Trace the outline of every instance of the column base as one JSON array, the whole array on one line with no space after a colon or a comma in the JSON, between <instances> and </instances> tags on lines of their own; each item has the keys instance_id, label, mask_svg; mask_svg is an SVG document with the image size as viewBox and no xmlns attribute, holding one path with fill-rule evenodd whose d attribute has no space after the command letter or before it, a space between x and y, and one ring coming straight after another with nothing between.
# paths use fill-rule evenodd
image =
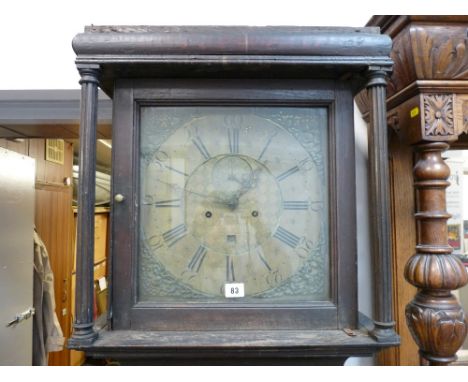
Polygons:
<instances>
[{"instance_id":1,"label":"column base","mask_svg":"<svg viewBox=\"0 0 468 382\"><path fill-rule=\"evenodd\" d=\"M395 325L395 321L387 322L383 322L373 321L375 327L369 331L370 336L379 342L386 342L391 337L393 341L398 335L394 329Z\"/></svg>"},{"instance_id":2,"label":"column base","mask_svg":"<svg viewBox=\"0 0 468 382\"><path fill-rule=\"evenodd\" d=\"M94 343L94 341L98 338L98 334L93 328L93 323L89 324L74 324L74 328L72 336L67 343L67 348L72 349L78 349L83 346L88 346Z\"/></svg>"}]
</instances>

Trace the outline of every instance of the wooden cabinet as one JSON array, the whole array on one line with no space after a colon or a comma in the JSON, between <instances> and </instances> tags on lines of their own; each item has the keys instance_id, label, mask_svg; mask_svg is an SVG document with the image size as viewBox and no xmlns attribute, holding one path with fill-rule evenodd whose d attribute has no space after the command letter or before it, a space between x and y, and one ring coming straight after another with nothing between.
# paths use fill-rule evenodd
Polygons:
<instances>
[{"instance_id":1,"label":"wooden cabinet","mask_svg":"<svg viewBox=\"0 0 468 382\"><path fill-rule=\"evenodd\" d=\"M453 249L449 244L448 238L447 221L450 217L446 210L445 190L449 184L450 168L445 164L443 152L452 147L466 148L468 128L468 87L466 37L468 16L375 16L369 21L368 26L378 26L394 40L391 56L395 63L393 73L390 77L386 102L390 141L389 150L391 167L392 193L393 280L394 312L397 322L397 329L401 337L401 347L381 352L380 363L386 365L416 365L427 362L436 365L444 365L454 361L456 352L463 342L467 331L465 314L450 291L467 284L468 279L464 266L452 253ZM367 99L367 94L363 91L356 99L362 112L365 116L372 104ZM426 359L420 362L420 355Z\"/></svg>"}]
</instances>

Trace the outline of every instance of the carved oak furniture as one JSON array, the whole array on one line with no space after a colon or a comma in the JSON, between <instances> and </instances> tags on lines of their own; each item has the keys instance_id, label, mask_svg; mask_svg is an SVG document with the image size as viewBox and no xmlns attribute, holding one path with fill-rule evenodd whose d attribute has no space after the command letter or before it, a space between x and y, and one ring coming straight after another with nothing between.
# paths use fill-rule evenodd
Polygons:
<instances>
[{"instance_id":1,"label":"carved oak furniture","mask_svg":"<svg viewBox=\"0 0 468 382\"><path fill-rule=\"evenodd\" d=\"M248 27L215 27L91 26L73 40L82 87L82 98L76 316L69 347L85 351L89 357L115 359L125 363L171 364L342 364L348 357L370 355L382 348L399 344L391 312L391 262L385 98L386 76L391 70L390 39L373 28ZM96 94L98 85L113 99L113 176L111 293L107 325L98 329L93 320L92 234L96 115ZM375 278L375 311L372 321L359 314L357 307L356 237L353 108L353 95L366 86L373 103L369 137L372 192L371 208Z\"/></svg>"},{"instance_id":2,"label":"carved oak furniture","mask_svg":"<svg viewBox=\"0 0 468 382\"><path fill-rule=\"evenodd\" d=\"M367 25L378 26L394 40L391 56L395 63L394 72L390 77L387 98L387 117L391 128L390 147L392 207L394 245L394 294L397 298L394 307L398 331L402 338L402 343L399 349L385 351L381 360L383 364L418 364L417 350L408 333L409 329L423 359L433 365L445 365L457 359L455 354L462 344L466 335L466 320L464 312L451 292L465 285L468 281L465 266L452 254L452 249L448 243L447 220L450 216L446 210L445 190L449 184L448 179L451 172L441 156L451 145L466 148L468 125L468 87L467 16L374 16ZM365 114L372 103L366 99L366 94L362 93L357 97L361 109ZM410 287L403 279L403 275L409 283L418 289Z\"/></svg>"}]
</instances>

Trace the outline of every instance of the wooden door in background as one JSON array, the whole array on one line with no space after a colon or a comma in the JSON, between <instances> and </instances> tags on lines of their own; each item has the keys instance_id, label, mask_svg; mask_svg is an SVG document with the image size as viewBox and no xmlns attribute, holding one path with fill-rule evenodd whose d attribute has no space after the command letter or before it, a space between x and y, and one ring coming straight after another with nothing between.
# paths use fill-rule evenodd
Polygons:
<instances>
[{"instance_id":1,"label":"wooden door in background","mask_svg":"<svg viewBox=\"0 0 468 382\"><path fill-rule=\"evenodd\" d=\"M388 348L378 353L377 358L378 365L389 365L416 366L420 364L418 348L412 337L406 324L405 307L411 300L416 292L416 288L409 284L404 277L404 268L410 257L415 253L416 239L416 229L414 219L415 204L413 186L413 151L411 146L401 142L393 130L389 130L390 181L392 225L393 258L392 262L393 308L393 315L396 322L396 330L400 337L400 346Z\"/></svg>"},{"instance_id":2,"label":"wooden door in background","mask_svg":"<svg viewBox=\"0 0 468 382\"><path fill-rule=\"evenodd\" d=\"M54 283L56 306L56 312L65 337L69 337L71 333L71 280L73 253L72 245L73 225L72 194L72 185L73 148L71 143L65 142L64 153L64 164L59 164L45 160L46 139L31 139L29 145L29 156L36 158L37 167L36 176L36 204L35 223L38 232L47 247L54 276ZM49 365L70 365L70 352L67 348L59 352L49 353Z\"/></svg>"}]
</instances>

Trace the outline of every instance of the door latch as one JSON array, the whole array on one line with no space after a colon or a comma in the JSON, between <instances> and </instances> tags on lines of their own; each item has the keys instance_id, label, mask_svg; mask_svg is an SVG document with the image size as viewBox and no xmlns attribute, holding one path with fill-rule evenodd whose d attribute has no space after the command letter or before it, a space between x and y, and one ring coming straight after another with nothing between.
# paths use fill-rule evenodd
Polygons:
<instances>
[{"instance_id":1,"label":"door latch","mask_svg":"<svg viewBox=\"0 0 468 382\"><path fill-rule=\"evenodd\" d=\"M6 325L8 327L10 327L19 323L30 318L31 317L35 314L35 308L31 307L29 309L21 313L16 315L15 318Z\"/></svg>"}]
</instances>

